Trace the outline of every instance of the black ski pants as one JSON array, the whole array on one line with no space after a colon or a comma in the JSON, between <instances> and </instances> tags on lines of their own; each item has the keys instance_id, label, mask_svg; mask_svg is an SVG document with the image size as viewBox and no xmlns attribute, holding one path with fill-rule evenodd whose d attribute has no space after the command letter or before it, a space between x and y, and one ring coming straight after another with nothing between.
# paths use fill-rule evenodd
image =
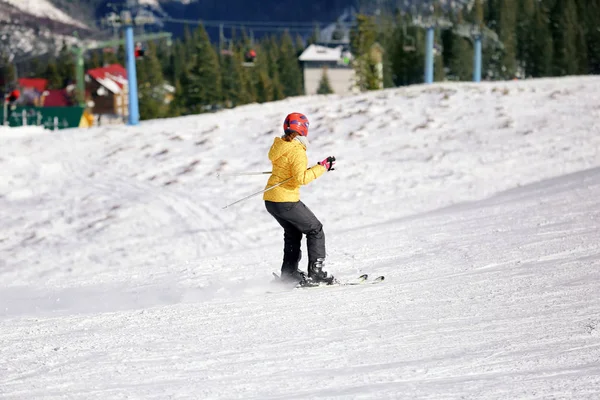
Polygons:
<instances>
[{"instance_id":1,"label":"black ski pants","mask_svg":"<svg viewBox=\"0 0 600 400\"><path fill-rule=\"evenodd\" d=\"M284 228L284 255L282 269L282 273L296 271L301 257L301 245L302 235L306 234L309 263L314 262L319 258L324 259L326 255L325 246L325 237L322 224L305 204L300 201L296 202L275 202L265 201L265 205L267 210L277 221Z\"/></svg>"}]
</instances>

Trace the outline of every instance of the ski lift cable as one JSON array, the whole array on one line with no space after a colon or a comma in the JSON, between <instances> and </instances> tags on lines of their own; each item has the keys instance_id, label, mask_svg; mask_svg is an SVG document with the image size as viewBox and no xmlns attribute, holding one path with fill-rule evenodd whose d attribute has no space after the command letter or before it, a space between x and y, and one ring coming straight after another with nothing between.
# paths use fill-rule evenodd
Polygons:
<instances>
[{"instance_id":1,"label":"ski lift cable","mask_svg":"<svg viewBox=\"0 0 600 400\"><path fill-rule=\"evenodd\" d=\"M261 21L240 20L242 21L224 20L194 19L187 19L167 17L158 18L158 22L165 22L187 24L195 25L216 26L222 25L227 26L269 27L284 28L292 29L293 28L311 28L327 26L337 23L333 21L326 22L322 21L304 22L291 21L287 22ZM340 22L341 27L349 27L354 25L354 23L346 22ZM95 20L95 22L100 23L104 22L105 18Z\"/></svg>"},{"instance_id":2,"label":"ski lift cable","mask_svg":"<svg viewBox=\"0 0 600 400\"><path fill-rule=\"evenodd\" d=\"M332 23L321 23L316 24L308 23L304 24L300 23L283 23L263 21L231 21L209 20L194 20L170 18L162 18L159 20L163 23L183 24L194 25L203 25L204 27L217 28L221 27L229 29L233 28L238 29L244 29L256 31L280 31L301 32L313 32L318 27L322 29L327 26L332 25ZM343 27L352 28L353 25L348 24Z\"/></svg>"},{"instance_id":3,"label":"ski lift cable","mask_svg":"<svg viewBox=\"0 0 600 400\"><path fill-rule=\"evenodd\" d=\"M259 21L248 21L250 20L243 21L221 20L201 20L203 19L196 20L172 18L161 18L161 21L177 23L198 24L217 26L221 25L228 26L255 26L288 28L297 27L313 28L316 26L325 26L333 24L335 22L324 22L320 21L308 22L299 22L295 21L287 22ZM341 23L343 27L353 25L352 23Z\"/></svg>"}]
</instances>

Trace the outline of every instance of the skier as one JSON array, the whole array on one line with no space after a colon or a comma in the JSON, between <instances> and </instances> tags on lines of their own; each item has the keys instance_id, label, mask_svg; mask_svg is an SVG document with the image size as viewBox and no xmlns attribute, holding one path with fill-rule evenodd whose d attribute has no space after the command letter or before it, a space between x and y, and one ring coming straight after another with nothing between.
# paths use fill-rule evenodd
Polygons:
<instances>
[{"instance_id":1,"label":"skier","mask_svg":"<svg viewBox=\"0 0 600 400\"><path fill-rule=\"evenodd\" d=\"M305 204L300 201L300 186L308 184L328 171L332 171L335 161L335 157L329 157L309 168L306 152L309 143L307 138L308 134L309 122L306 116L300 113L291 113L286 118L283 125L284 133L283 137L276 137L269 151L269 158L272 163L272 172L265 189L273 188L264 193L263 198L267 210L284 229L284 255L281 270L281 279L287 282L305 284L309 280L316 283L324 282L330 284L334 282L334 277L329 275L323 270L323 266L326 254L325 247L325 238L322 224ZM297 269L301 258L301 242L303 234L306 235L308 255L308 280L304 272Z\"/></svg>"}]
</instances>

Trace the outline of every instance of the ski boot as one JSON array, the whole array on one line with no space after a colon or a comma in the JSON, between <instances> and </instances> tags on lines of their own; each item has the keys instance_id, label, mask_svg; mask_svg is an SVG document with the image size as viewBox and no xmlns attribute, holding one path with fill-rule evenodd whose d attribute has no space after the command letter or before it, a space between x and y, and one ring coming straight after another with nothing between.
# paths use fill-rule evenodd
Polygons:
<instances>
[{"instance_id":1,"label":"ski boot","mask_svg":"<svg viewBox=\"0 0 600 400\"><path fill-rule=\"evenodd\" d=\"M281 274L280 278L281 282L285 284L296 285L304 285L307 280L306 274L302 271L298 269L298 265L300 260L301 254L300 252L299 259L295 262L284 261L284 262L281 268Z\"/></svg>"},{"instance_id":2,"label":"ski boot","mask_svg":"<svg viewBox=\"0 0 600 400\"><path fill-rule=\"evenodd\" d=\"M285 284L303 285L307 282L306 274L302 271L297 269L293 271L283 270L280 277L280 281Z\"/></svg>"},{"instance_id":3,"label":"ski boot","mask_svg":"<svg viewBox=\"0 0 600 400\"><path fill-rule=\"evenodd\" d=\"M302 271L298 269L299 263L302 256L302 252L298 250L298 258L294 261L286 260L285 257L281 269L280 281L285 284L305 285L307 279L306 274Z\"/></svg>"},{"instance_id":4,"label":"ski boot","mask_svg":"<svg viewBox=\"0 0 600 400\"><path fill-rule=\"evenodd\" d=\"M337 280L332 276L327 274L327 272L323 270L324 258L318 258L317 260L309 263L308 270L308 277L311 282L315 284L319 284L324 283L328 285L334 284Z\"/></svg>"}]
</instances>

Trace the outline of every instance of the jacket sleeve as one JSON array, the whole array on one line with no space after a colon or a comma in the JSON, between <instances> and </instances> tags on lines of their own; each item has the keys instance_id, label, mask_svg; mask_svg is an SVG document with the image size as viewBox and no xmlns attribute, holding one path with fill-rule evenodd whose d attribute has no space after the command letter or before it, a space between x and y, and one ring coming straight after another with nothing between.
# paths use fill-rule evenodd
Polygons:
<instances>
[{"instance_id":1,"label":"jacket sleeve","mask_svg":"<svg viewBox=\"0 0 600 400\"><path fill-rule=\"evenodd\" d=\"M308 161L305 150L301 150L295 153L291 161L291 171L292 175L295 179L300 185L305 185L309 183L322 175L326 172L326 168L320 165L316 165L312 167L307 169Z\"/></svg>"}]
</instances>

